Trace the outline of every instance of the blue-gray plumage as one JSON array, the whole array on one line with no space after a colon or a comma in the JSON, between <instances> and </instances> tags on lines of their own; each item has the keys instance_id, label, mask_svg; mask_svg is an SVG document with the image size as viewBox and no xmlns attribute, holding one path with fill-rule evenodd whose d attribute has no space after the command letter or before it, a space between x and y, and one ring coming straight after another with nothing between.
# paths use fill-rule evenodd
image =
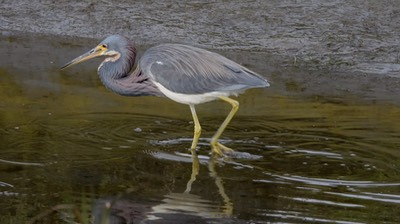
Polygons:
<instances>
[{"instance_id":1,"label":"blue-gray plumage","mask_svg":"<svg viewBox=\"0 0 400 224\"><path fill-rule=\"evenodd\" d=\"M218 54L203 49L181 44L163 44L152 47L145 52L138 62L136 62L136 49L133 43L125 37L118 35L113 35L108 37L93 49L64 65L62 69L95 57L104 56L105 60L99 65L98 72L102 83L112 91L124 96L143 96L148 95L165 96L173 100L190 106L195 125L195 133L191 149L196 148L201 129L195 110L194 105L218 99L222 99L232 105L231 111L212 139L211 144L213 151L220 155L232 150L218 143L218 139L238 109L239 103L228 96L236 95L250 88L268 87L269 83L266 79L254 72Z\"/></svg>"},{"instance_id":2,"label":"blue-gray plumage","mask_svg":"<svg viewBox=\"0 0 400 224\"><path fill-rule=\"evenodd\" d=\"M148 49L140 60L140 66L145 73L150 74L154 80L174 92L188 94L201 94L216 91L240 91L254 87L263 87L267 85L266 80L253 72L228 59L217 54L206 50L190 46L177 44L162 44Z\"/></svg>"}]
</instances>

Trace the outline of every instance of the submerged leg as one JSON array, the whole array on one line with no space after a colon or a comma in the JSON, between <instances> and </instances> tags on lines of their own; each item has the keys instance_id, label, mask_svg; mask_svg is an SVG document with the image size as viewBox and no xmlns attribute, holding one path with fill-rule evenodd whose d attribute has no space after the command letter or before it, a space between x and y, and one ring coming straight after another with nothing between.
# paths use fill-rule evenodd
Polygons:
<instances>
[{"instance_id":1,"label":"submerged leg","mask_svg":"<svg viewBox=\"0 0 400 224\"><path fill-rule=\"evenodd\" d=\"M229 97L220 96L219 98L231 104L232 108L230 112L215 134L214 135L211 140L211 145L213 152L221 156L225 154L223 153L229 153L234 151L218 142L218 140L223 132L230 122L231 120L234 116L239 108L239 104L240 103L235 100L228 98Z\"/></svg>"},{"instance_id":2,"label":"submerged leg","mask_svg":"<svg viewBox=\"0 0 400 224\"><path fill-rule=\"evenodd\" d=\"M194 135L191 147L192 152L194 150L195 150L200 136L201 134L201 126L198 119L195 109L194 105L190 105L191 112L193 117L194 125Z\"/></svg>"}]
</instances>

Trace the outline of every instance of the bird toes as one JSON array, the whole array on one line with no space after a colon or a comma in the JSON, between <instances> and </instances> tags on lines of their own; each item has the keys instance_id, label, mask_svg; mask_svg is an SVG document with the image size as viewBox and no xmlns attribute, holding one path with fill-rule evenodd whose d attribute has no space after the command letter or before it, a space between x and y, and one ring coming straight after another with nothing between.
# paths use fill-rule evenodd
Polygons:
<instances>
[{"instance_id":1,"label":"bird toes","mask_svg":"<svg viewBox=\"0 0 400 224\"><path fill-rule=\"evenodd\" d=\"M222 156L227 156L234 153L234 150L217 142L218 143L212 144L211 148L212 146L212 152L219 156L224 157Z\"/></svg>"}]
</instances>

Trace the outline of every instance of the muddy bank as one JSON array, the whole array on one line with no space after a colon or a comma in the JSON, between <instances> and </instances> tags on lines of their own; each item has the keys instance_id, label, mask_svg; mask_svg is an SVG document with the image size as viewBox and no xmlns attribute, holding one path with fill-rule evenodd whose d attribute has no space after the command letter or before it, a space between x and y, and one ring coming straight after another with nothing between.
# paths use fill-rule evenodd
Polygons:
<instances>
[{"instance_id":1,"label":"muddy bank","mask_svg":"<svg viewBox=\"0 0 400 224\"><path fill-rule=\"evenodd\" d=\"M400 6L396 1L354 1L337 0L328 2L322 1L200 1L193 2L181 1L134 1L81 1L83 2L26 0L10 1L1 1L0 14L0 31L36 33L75 37L84 37L100 39L110 34L117 33L129 36L141 45L165 42L177 42L217 49L241 49L264 52L284 58L286 63L318 69L323 68L353 70L368 73L397 75L400 70L399 62Z\"/></svg>"},{"instance_id":2,"label":"muddy bank","mask_svg":"<svg viewBox=\"0 0 400 224\"><path fill-rule=\"evenodd\" d=\"M362 2L337 0L328 2L310 1L277 1L227 2L223 1L205 2L165 1L161 3L142 1L137 1L133 4L128 1L71 2L67 1L60 1L56 4L51 1L3 1L0 8L0 37L7 51L16 53L15 48L26 45L33 51L29 64L38 65L52 61L52 69L57 72L60 65L91 47L107 35L118 33L128 36L136 42L140 51L154 44L166 42L178 42L212 49L267 76L274 83L270 91L282 91L286 94L292 94L310 96L335 96L354 95L373 102L382 100L399 103L398 95L400 87L400 39L400 6L394 1L375 2L371 0ZM32 68L20 63L20 59L5 54L1 64L7 67L11 63L15 67L26 67L21 69L31 73ZM48 51L57 51L58 58L47 59ZM76 51L65 51L65 47L73 47ZM19 55L27 55L22 49ZM45 56L38 57L38 51Z\"/></svg>"}]
</instances>

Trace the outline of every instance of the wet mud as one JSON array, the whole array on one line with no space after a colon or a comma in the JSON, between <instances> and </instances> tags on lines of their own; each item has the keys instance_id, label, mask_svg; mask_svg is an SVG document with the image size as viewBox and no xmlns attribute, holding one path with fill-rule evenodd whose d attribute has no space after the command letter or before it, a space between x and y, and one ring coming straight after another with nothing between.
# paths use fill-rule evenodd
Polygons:
<instances>
[{"instance_id":1,"label":"wet mud","mask_svg":"<svg viewBox=\"0 0 400 224\"><path fill-rule=\"evenodd\" d=\"M369 74L388 74L398 77L400 69L399 62L400 6L397 1L347 1L343 0L325 1L276 1L161 1L72 1L6 0L1 2L0 13L0 31L31 33L53 35L64 37L89 38L101 39L110 34L118 33L128 36L140 45L167 42L177 42L215 49L237 49L264 52L281 60L276 63L290 64L317 69L325 68L329 69L354 71Z\"/></svg>"}]
</instances>

